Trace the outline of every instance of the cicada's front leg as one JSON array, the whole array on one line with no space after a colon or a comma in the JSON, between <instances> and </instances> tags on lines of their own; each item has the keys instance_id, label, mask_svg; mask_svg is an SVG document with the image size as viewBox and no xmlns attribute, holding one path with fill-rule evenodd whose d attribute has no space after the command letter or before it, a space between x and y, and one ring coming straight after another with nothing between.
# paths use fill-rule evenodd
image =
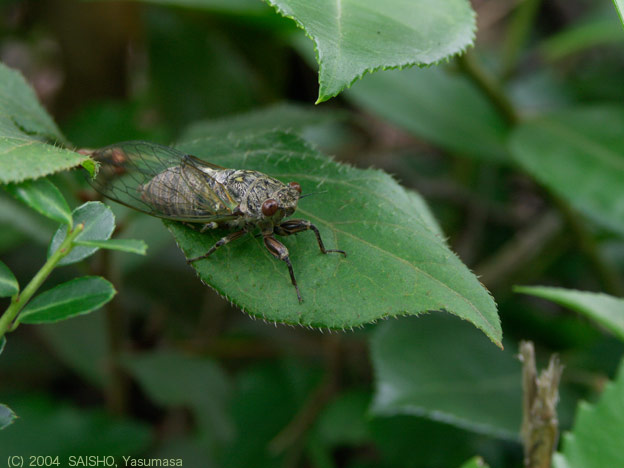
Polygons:
<instances>
[{"instance_id":1,"label":"cicada's front leg","mask_svg":"<svg viewBox=\"0 0 624 468\"><path fill-rule=\"evenodd\" d=\"M247 233L245 229L239 231L233 232L226 236L222 238L213 245L206 254L187 260L187 263L191 263L208 257L216 250L220 247L227 244L232 241L237 239Z\"/></svg>"},{"instance_id":2,"label":"cicada's front leg","mask_svg":"<svg viewBox=\"0 0 624 468\"><path fill-rule=\"evenodd\" d=\"M289 257L289 252L287 248L280 242L269 234L264 234L263 237L265 246L272 255L278 259L283 261L287 264L292 283L296 290L297 296L300 303L303 302Z\"/></svg>"},{"instance_id":3,"label":"cicada's front leg","mask_svg":"<svg viewBox=\"0 0 624 468\"><path fill-rule=\"evenodd\" d=\"M274 232L279 235L285 236L295 234L303 231L312 230L315 234L320 249L323 254L332 253L342 253L346 258L346 252L341 250L331 249L326 249L320 235L318 228L313 224L306 220L300 219L292 219L284 222L274 228Z\"/></svg>"}]
</instances>

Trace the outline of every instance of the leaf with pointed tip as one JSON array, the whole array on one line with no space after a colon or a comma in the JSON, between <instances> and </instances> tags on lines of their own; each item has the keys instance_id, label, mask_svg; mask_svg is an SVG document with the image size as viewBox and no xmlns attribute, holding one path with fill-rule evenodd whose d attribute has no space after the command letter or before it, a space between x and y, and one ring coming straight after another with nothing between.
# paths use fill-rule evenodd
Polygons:
<instances>
[{"instance_id":1,"label":"leaf with pointed tip","mask_svg":"<svg viewBox=\"0 0 624 468\"><path fill-rule=\"evenodd\" d=\"M434 64L466 49L473 42L475 27L475 14L467 0L387 0L383 1L371 0L265 0L282 15L295 21L315 43L316 57L319 67L319 90L318 103L337 95L367 73L382 69L399 68L416 65L424 66Z\"/></svg>"},{"instance_id":2,"label":"leaf with pointed tip","mask_svg":"<svg viewBox=\"0 0 624 468\"><path fill-rule=\"evenodd\" d=\"M0 183L19 182L28 179L34 179L77 166L90 158L49 143L61 142L65 141L56 125L37 100L35 93L19 72L11 69L0 62Z\"/></svg>"},{"instance_id":3,"label":"leaf with pointed tip","mask_svg":"<svg viewBox=\"0 0 624 468\"><path fill-rule=\"evenodd\" d=\"M322 255L312 232L282 238L282 242L287 246L304 302L299 303L284 263L272 257L264 247L261 239L248 235L219 249L210 258L192 263L201 279L251 315L275 322L338 329L359 326L382 318L408 314L415 315L428 311L446 310L473 323L499 345L502 334L495 304L488 292L450 249L432 225L431 216L413 196L382 170L362 170L337 163L315 151L294 134L268 133L264 135L215 137L181 144L181 149L221 166L257 170L286 182L299 181L305 193L321 190L328 192L301 200L296 216L311 220L318 228L327 248L346 250L347 258L337 254ZM228 231L218 230L201 233L176 222L165 222L189 259L203 254Z\"/></svg>"},{"instance_id":4,"label":"leaf with pointed tip","mask_svg":"<svg viewBox=\"0 0 624 468\"><path fill-rule=\"evenodd\" d=\"M520 293L527 294L549 300L587 316L601 325L624 341L624 299L617 298L603 293L595 293L562 288L538 286L531 287L515 287L514 291Z\"/></svg>"},{"instance_id":5,"label":"leaf with pointed tip","mask_svg":"<svg viewBox=\"0 0 624 468\"><path fill-rule=\"evenodd\" d=\"M102 203L98 202L87 202L74 210L72 214L74 226L84 223L84 230L76 237L76 241L105 241L109 239L113 232L115 227L115 219L113 214L109 207ZM58 265L65 265L77 262L93 254L98 250L99 246L75 246L68 255L59 260ZM67 230L65 226L61 226L54 235L50 244L48 251L49 258L59 247L67 235Z\"/></svg>"},{"instance_id":6,"label":"leaf with pointed tip","mask_svg":"<svg viewBox=\"0 0 624 468\"><path fill-rule=\"evenodd\" d=\"M623 26L624 26L624 0L613 0L615 6Z\"/></svg>"},{"instance_id":7,"label":"leaf with pointed tip","mask_svg":"<svg viewBox=\"0 0 624 468\"><path fill-rule=\"evenodd\" d=\"M19 322L28 324L51 323L88 313L101 307L112 299L116 292L112 284L103 278L86 276L70 280L40 294L30 301L21 312L18 318Z\"/></svg>"},{"instance_id":8,"label":"leaf with pointed tip","mask_svg":"<svg viewBox=\"0 0 624 468\"><path fill-rule=\"evenodd\" d=\"M17 199L44 216L63 224L71 225L72 221L72 215L68 205L62 194L52 182L44 178L34 180L29 180L19 183L9 184L4 188Z\"/></svg>"},{"instance_id":9,"label":"leaf with pointed tip","mask_svg":"<svg viewBox=\"0 0 624 468\"><path fill-rule=\"evenodd\" d=\"M597 403L591 404L584 402L579 403L574 426L571 431L564 434L562 442L562 450L553 457L554 468L595 468L618 467L624 466L624 450L622 450L622 435L624 431L624 360L620 365L616 380L607 384Z\"/></svg>"},{"instance_id":10,"label":"leaf with pointed tip","mask_svg":"<svg viewBox=\"0 0 624 468\"><path fill-rule=\"evenodd\" d=\"M0 261L0 297L11 297L19 292L19 285L14 275L7 265Z\"/></svg>"}]
</instances>

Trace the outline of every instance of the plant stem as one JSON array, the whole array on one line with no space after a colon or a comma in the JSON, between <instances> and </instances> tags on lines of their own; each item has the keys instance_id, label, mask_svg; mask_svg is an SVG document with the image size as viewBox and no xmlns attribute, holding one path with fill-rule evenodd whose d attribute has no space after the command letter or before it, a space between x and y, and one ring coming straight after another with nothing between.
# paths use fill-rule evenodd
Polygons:
<instances>
[{"instance_id":1,"label":"plant stem","mask_svg":"<svg viewBox=\"0 0 624 468\"><path fill-rule=\"evenodd\" d=\"M492 76L474 59L473 54L467 52L458 58L458 64L467 76L483 91L506 121L510 125L515 124L520 120L512 102L508 98L498 81Z\"/></svg>"},{"instance_id":2,"label":"plant stem","mask_svg":"<svg viewBox=\"0 0 624 468\"><path fill-rule=\"evenodd\" d=\"M511 75L517 66L518 58L522 49L526 42L541 4L542 0L524 0L516 9L511 20L506 38L503 47L503 59L502 76L506 78Z\"/></svg>"},{"instance_id":3,"label":"plant stem","mask_svg":"<svg viewBox=\"0 0 624 468\"><path fill-rule=\"evenodd\" d=\"M22 292L13 297L9 306L0 319L0 339L8 331L13 331L19 323L19 313L29 301L34 294L47 278L58 263L63 258L73 249L73 242L76 238L84 229L84 224L78 224L74 229L68 229L66 237L58 248L48 259L32 279Z\"/></svg>"}]
</instances>

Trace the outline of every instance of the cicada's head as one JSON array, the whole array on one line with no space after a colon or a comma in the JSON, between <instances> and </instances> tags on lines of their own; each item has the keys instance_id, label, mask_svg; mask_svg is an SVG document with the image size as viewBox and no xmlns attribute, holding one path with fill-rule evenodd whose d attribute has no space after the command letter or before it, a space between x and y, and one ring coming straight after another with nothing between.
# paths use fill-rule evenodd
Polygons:
<instances>
[{"instance_id":1,"label":"cicada's head","mask_svg":"<svg viewBox=\"0 0 624 468\"><path fill-rule=\"evenodd\" d=\"M296 182L291 182L279 189L269 198L262 203L261 210L263 215L268 218L278 221L293 214L296 209L299 197L301 193L301 186Z\"/></svg>"}]
</instances>

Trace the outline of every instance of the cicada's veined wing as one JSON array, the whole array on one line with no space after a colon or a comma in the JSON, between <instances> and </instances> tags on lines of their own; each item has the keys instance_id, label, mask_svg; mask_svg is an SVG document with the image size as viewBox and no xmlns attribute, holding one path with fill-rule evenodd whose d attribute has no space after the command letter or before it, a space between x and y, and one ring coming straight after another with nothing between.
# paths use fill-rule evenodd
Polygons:
<instances>
[{"instance_id":1,"label":"cicada's veined wing","mask_svg":"<svg viewBox=\"0 0 624 468\"><path fill-rule=\"evenodd\" d=\"M233 211L237 204L226 188L213 177L216 172L224 169L169 147L143 141L131 141L108 146L95 151L90 157L101 163L97 177L89 182L94 188L105 196L132 208L156 217L191 222L206 222L235 218Z\"/></svg>"}]
</instances>

